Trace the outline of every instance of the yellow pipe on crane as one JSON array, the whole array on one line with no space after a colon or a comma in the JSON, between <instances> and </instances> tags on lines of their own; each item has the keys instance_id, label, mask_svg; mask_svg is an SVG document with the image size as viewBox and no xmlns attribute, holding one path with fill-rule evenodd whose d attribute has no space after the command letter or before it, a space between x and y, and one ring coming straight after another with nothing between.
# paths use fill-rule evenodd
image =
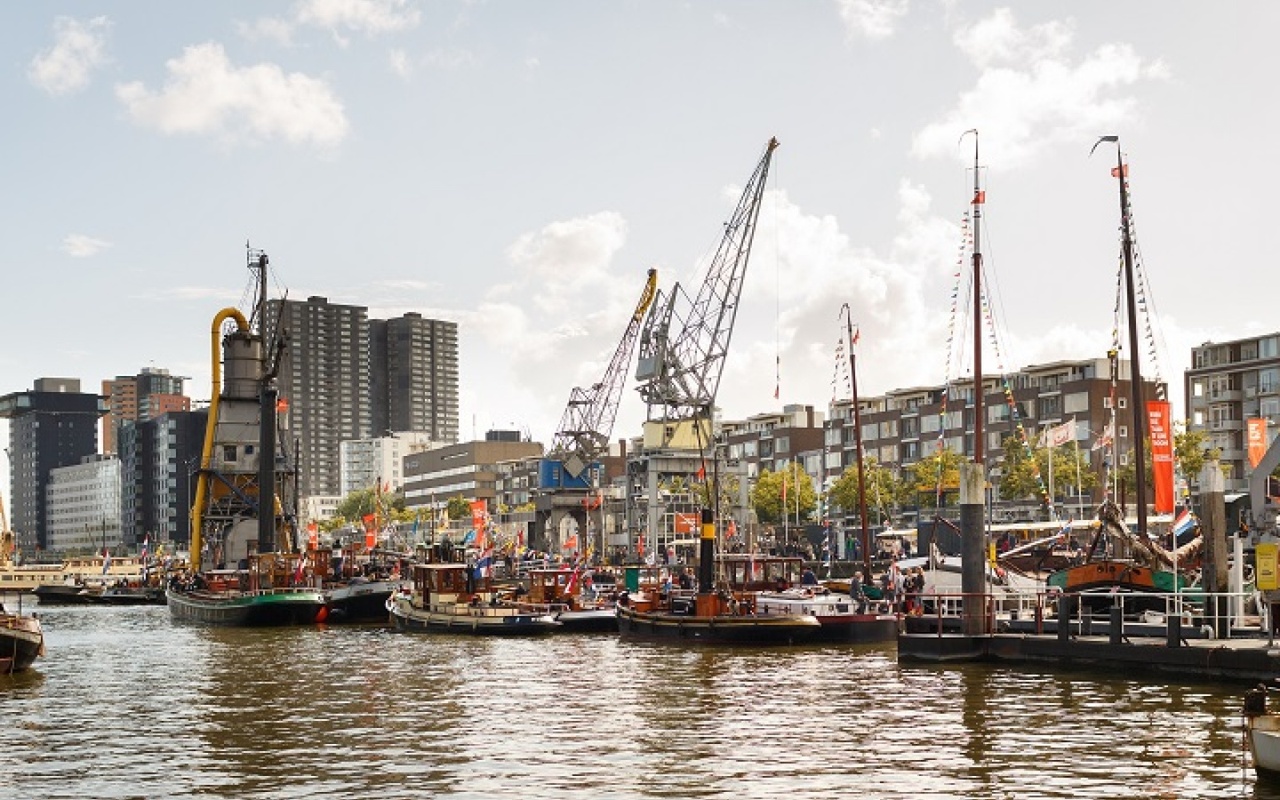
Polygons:
<instances>
[{"instance_id":1,"label":"yellow pipe on crane","mask_svg":"<svg viewBox=\"0 0 1280 800\"><path fill-rule=\"evenodd\" d=\"M233 307L221 309L214 317L211 329L211 398L201 458L201 467L197 483L197 489L191 512L190 544L191 568L193 572L198 572L200 568L202 513L208 490L209 476L216 430L221 389L221 327L228 318L236 322L239 333L249 332L249 324L241 312Z\"/></svg>"}]
</instances>

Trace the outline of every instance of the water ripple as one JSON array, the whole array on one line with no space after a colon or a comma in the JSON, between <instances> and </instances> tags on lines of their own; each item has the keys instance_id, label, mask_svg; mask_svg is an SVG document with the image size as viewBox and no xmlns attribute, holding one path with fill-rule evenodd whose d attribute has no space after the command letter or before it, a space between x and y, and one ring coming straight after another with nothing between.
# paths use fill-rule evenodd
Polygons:
<instances>
[{"instance_id":1,"label":"water ripple","mask_svg":"<svg viewBox=\"0 0 1280 800\"><path fill-rule=\"evenodd\" d=\"M223 630L172 624L166 608L90 608L44 609L49 654L32 673L0 679L0 711L7 723L6 747L0 750L0 798L347 798L372 791L393 798L705 798L719 800L855 794L870 798L1273 797L1242 765L1238 686L1167 686L1091 672L1022 671L988 666L899 666L892 646L817 646L787 650L676 648L591 635L509 640L402 634L378 627L254 630Z\"/></svg>"}]
</instances>

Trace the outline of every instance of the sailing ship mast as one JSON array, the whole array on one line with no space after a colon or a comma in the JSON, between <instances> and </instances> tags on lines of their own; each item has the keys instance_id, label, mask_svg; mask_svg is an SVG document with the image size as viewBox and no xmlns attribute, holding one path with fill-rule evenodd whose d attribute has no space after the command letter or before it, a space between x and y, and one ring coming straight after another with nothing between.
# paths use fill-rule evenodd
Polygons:
<instances>
[{"instance_id":1,"label":"sailing ship mast","mask_svg":"<svg viewBox=\"0 0 1280 800\"><path fill-rule=\"evenodd\" d=\"M848 303L843 303L841 313L845 315L854 424L855 452L857 464L857 473L861 538L864 572L869 581L871 574L871 551L865 488L863 446L861 434L860 411L856 372L856 357L854 351L855 340L852 331L851 312Z\"/></svg>"},{"instance_id":2,"label":"sailing ship mast","mask_svg":"<svg viewBox=\"0 0 1280 800\"><path fill-rule=\"evenodd\" d=\"M978 130L972 129L965 134L972 133L974 137L974 189L972 221L973 239L972 268L974 330L974 374L973 378L974 396L974 434L973 457L974 463L982 467L985 474L984 422L982 356L982 274L982 260L980 227L982 206L985 198L980 186Z\"/></svg>"},{"instance_id":3,"label":"sailing ship mast","mask_svg":"<svg viewBox=\"0 0 1280 800\"><path fill-rule=\"evenodd\" d=\"M1127 168L1116 135L1099 137L1090 154L1103 142L1114 142L1117 149L1117 167L1112 171L1118 180L1120 204L1123 266L1126 288L1126 305L1128 316L1128 332L1130 351L1130 399L1133 436L1130 441L1135 443L1132 448L1135 461L1135 498L1137 509L1137 534L1144 537L1148 530L1146 496L1146 468L1144 446L1147 431L1145 406L1142 400L1142 378L1138 345L1136 289L1134 275L1132 232L1127 184Z\"/></svg>"}]
</instances>

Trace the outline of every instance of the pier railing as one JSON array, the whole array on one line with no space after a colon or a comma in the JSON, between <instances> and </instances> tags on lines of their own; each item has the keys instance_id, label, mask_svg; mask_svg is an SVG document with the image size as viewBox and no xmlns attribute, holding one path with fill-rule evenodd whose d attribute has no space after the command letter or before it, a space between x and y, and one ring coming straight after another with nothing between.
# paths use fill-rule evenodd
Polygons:
<instances>
[{"instance_id":1,"label":"pier railing","mask_svg":"<svg viewBox=\"0 0 1280 800\"><path fill-rule=\"evenodd\" d=\"M1260 602L1255 614L1246 612L1257 599L1253 592L1117 592L1098 590L1070 593L1042 590L1018 592L1004 591L973 593L932 593L919 596L921 608L909 614L915 620L907 629L939 635L965 632L1045 634L1056 633L1060 636L1108 636L1117 642L1129 637L1165 637L1171 644L1190 639L1275 638L1271 609Z\"/></svg>"}]
</instances>

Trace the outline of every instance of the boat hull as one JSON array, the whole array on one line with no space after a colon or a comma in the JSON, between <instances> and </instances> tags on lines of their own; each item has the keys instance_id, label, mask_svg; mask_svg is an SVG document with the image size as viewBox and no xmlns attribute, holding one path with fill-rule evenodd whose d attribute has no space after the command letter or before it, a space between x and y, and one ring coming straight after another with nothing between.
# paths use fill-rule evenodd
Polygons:
<instances>
[{"instance_id":1,"label":"boat hull","mask_svg":"<svg viewBox=\"0 0 1280 800\"><path fill-rule=\"evenodd\" d=\"M1102 611L1115 604L1117 596L1123 595L1124 610L1128 613L1134 614L1150 610L1163 611L1166 607L1166 595L1174 591L1174 578L1171 572L1159 571L1127 562L1103 560L1073 566L1051 574L1046 581L1047 586L1071 593L1081 593L1081 601L1090 612ZM1179 579L1180 588L1185 588L1185 581Z\"/></svg>"},{"instance_id":2,"label":"boat hull","mask_svg":"<svg viewBox=\"0 0 1280 800\"><path fill-rule=\"evenodd\" d=\"M165 590L155 587L147 587L143 588L109 588L97 594L88 595L90 604L113 605L164 605L167 601Z\"/></svg>"},{"instance_id":3,"label":"boat hull","mask_svg":"<svg viewBox=\"0 0 1280 800\"><path fill-rule=\"evenodd\" d=\"M93 592L85 586L57 585L43 585L35 588L33 592L42 606L66 605L87 605L93 602Z\"/></svg>"},{"instance_id":4,"label":"boat hull","mask_svg":"<svg viewBox=\"0 0 1280 800\"><path fill-rule=\"evenodd\" d=\"M327 622L386 622L388 618L387 602L393 594L401 588L401 581L372 581L333 587L326 591L328 615Z\"/></svg>"},{"instance_id":5,"label":"boat hull","mask_svg":"<svg viewBox=\"0 0 1280 800\"><path fill-rule=\"evenodd\" d=\"M698 616L659 611L643 611L620 607L617 611L618 632L625 638L676 641L691 643L748 645L789 645L812 641L820 633L821 623L812 615L783 615L771 616L737 615Z\"/></svg>"},{"instance_id":6,"label":"boat hull","mask_svg":"<svg viewBox=\"0 0 1280 800\"><path fill-rule=\"evenodd\" d=\"M319 590L300 588L288 588L264 590L256 592L213 592L204 590L184 591L171 588L165 592L173 620L216 625L247 627L299 625L313 624L318 621L325 606L325 598Z\"/></svg>"},{"instance_id":7,"label":"boat hull","mask_svg":"<svg viewBox=\"0 0 1280 800\"><path fill-rule=\"evenodd\" d=\"M562 629L565 633L578 632L618 632L618 622L616 611L613 607L594 609L575 609L565 610L555 614L555 619L561 623Z\"/></svg>"},{"instance_id":8,"label":"boat hull","mask_svg":"<svg viewBox=\"0 0 1280 800\"><path fill-rule=\"evenodd\" d=\"M1280 716L1269 714L1246 718L1248 740L1254 767L1258 776L1274 782L1280 782Z\"/></svg>"},{"instance_id":9,"label":"boat hull","mask_svg":"<svg viewBox=\"0 0 1280 800\"><path fill-rule=\"evenodd\" d=\"M0 674L10 674L23 671L31 667L37 658L43 656L45 651L42 627L37 618L13 614L0 614Z\"/></svg>"},{"instance_id":10,"label":"boat hull","mask_svg":"<svg viewBox=\"0 0 1280 800\"><path fill-rule=\"evenodd\" d=\"M408 595L396 594L387 601L386 610L397 629L405 631L494 636L522 636L546 634L562 629L562 624L549 615L532 613L513 608L482 605L448 604L440 607L426 608L414 604Z\"/></svg>"},{"instance_id":11,"label":"boat hull","mask_svg":"<svg viewBox=\"0 0 1280 800\"><path fill-rule=\"evenodd\" d=\"M819 631L812 637L816 641L861 643L896 642L901 626L899 616L893 613L856 613L856 605L849 594L820 589L794 589L781 592L761 592L756 595L755 603L756 613L766 615L814 615L820 624Z\"/></svg>"}]
</instances>

